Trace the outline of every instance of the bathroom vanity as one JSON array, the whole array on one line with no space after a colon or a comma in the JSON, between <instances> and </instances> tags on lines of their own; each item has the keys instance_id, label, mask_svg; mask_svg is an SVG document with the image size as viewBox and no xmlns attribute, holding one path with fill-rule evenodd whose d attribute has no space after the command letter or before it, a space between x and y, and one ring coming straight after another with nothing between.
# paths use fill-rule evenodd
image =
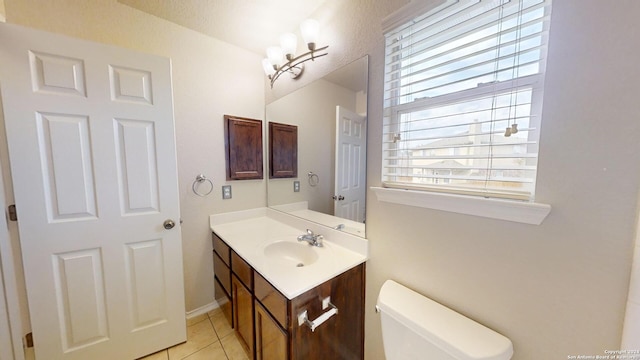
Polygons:
<instances>
[{"instance_id":1,"label":"bathroom vanity","mask_svg":"<svg viewBox=\"0 0 640 360\"><path fill-rule=\"evenodd\" d=\"M250 356L255 359L362 359L364 355L365 262L367 258L366 240L324 227L269 209L258 209L211 216L216 300ZM322 247L317 247L295 240L308 229L325 236Z\"/></svg>"}]
</instances>

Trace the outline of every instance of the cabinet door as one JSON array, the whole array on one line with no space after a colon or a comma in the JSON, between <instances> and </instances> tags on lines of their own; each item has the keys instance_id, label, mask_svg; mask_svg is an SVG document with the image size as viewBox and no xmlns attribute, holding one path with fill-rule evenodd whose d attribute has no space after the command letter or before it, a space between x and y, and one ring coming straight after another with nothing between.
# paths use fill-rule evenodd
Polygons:
<instances>
[{"instance_id":1,"label":"cabinet door","mask_svg":"<svg viewBox=\"0 0 640 360\"><path fill-rule=\"evenodd\" d=\"M255 324L256 346L256 360L288 360L287 345L288 338L287 333L283 331L277 323L262 306L258 301L255 301Z\"/></svg>"},{"instance_id":2,"label":"cabinet door","mask_svg":"<svg viewBox=\"0 0 640 360\"><path fill-rule=\"evenodd\" d=\"M253 312L253 300L251 292L247 289L237 277L233 274L232 279L232 290L233 312L233 322L237 333L243 346L247 349L249 354L253 359L254 339Z\"/></svg>"},{"instance_id":3,"label":"cabinet door","mask_svg":"<svg viewBox=\"0 0 640 360\"><path fill-rule=\"evenodd\" d=\"M292 341L292 359L317 360L333 359L354 360L360 360L364 358L364 323L365 277L365 265L362 264L308 291L292 300L290 317L292 321L289 331ZM328 310L322 308L322 299L331 296L331 301L338 309L338 313L324 322L312 332L308 326L297 326L297 315L306 310L310 319L316 319Z\"/></svg>"},{"instance_id":4,"label":"cabinet door","mask_svg":"<svg viewBox=\"0 0 640 360\"><path fill-rule=\"evenodd\" d=\"M226 165L227 180L263 179L263 169L262 120L257 120L225 115L224 118L225 127Z\"/></svg>"},{"instance_id":5,"label":"cabinet door","mask_svg":"<svg viewBox=\"0 0 640 360\"><path fill-rule=\"evenodd\" d=\"M270 178L293 178L297 177L297 126L277 123L269 122L269 174Z\"/></svg>"}]
</instances>

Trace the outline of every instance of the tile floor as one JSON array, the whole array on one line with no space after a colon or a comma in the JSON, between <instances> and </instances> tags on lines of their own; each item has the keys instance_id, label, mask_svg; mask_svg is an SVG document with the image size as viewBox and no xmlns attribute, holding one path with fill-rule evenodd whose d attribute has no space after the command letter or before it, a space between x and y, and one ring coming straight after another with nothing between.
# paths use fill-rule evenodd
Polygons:
<instances>
[{"instance_id":1,"label":"tile floor","mask_svg":"<svg viewBox=\"0 0 640 360\"><path fill-rule=\"evenodd\" d=\"M204 359L211 360L248 360L249 358L220 309L215 309L208 313L187 320L187 342L150 355L138 360L200 360Z\"/></svg>"}]
</instances>

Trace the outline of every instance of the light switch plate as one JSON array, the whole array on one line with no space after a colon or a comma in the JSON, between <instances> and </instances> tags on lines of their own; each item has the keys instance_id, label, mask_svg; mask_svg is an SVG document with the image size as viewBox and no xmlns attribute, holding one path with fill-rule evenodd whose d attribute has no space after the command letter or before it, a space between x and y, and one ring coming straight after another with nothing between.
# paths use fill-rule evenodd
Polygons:
<instances>
[{"instance_id":1,"label":"light switch plate","mask_svg":"<svg viewBox=\"0 0 640 360\"><path fill-rule=\"evenodd\" d=\"M300 181L294 181L293 184L294 192L299 192L300 190Z\"/></svg>"},{"instance_id":2,"label":"light switch plate","mask_svg":"<svg viewBox=\"0 0 640 360\"><path fill-rule=\"evenodd\" d=\"M231 185L226 185L222 186L222 198L225 199L231 199L232 197L232 190Z\"/></svg>"}]
</instances>

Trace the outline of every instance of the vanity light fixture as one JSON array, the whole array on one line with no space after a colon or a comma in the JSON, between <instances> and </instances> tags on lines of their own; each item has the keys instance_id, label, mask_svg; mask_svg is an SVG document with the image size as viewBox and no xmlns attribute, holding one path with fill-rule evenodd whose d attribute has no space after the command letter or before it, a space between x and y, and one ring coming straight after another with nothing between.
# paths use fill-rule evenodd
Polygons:
<instances>
[{"instance_id":1,"label":"vanity light fixture","mask_svg":"<svg viewBox=\"0 0 640 360\"><path fill-rule=\"evenodd\" d=\"M328 54L325 50L329 47L327 46L316 48L316 43L319 31L319 24L316 20L310 19L306 19L300 26L301 33L309 51L297 56L295 54L297 50L297 38L295 34L291 33L283 34L280 38L280 46L273 46L266 49L267 58L263 59L262 64L265 72L270 81L271 89L276 80L285 72L289 73L293 79L298 78L302 73L304 69L304 62L324 56Z\"/></svg>"}]
</instances>

